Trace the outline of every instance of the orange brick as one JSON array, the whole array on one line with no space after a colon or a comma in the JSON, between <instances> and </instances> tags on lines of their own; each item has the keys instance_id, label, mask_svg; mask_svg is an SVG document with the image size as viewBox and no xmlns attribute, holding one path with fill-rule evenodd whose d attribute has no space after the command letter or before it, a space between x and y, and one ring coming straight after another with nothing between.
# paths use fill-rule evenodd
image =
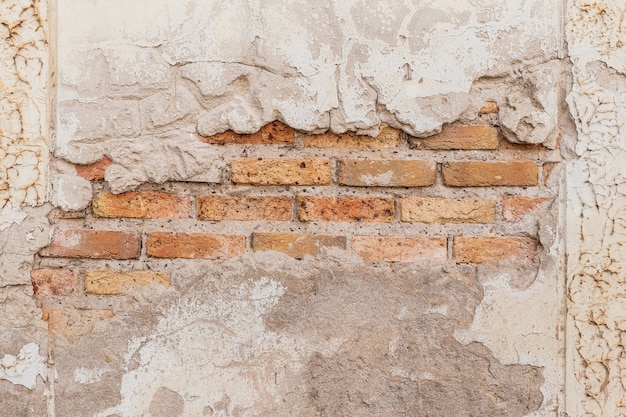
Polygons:
<instances>
[{"instance_id":1,"label":"orange brick","mask_svg":"<svg viewBox=\"0 0 626 417\"><path fill-rule=\"evenodd\" d=\"M61 334L71 336L80 336L92 333L94 327L97 322L113 319L114 315L113 311L108 309L95 310L65 308L63 309L44 309L43 314L43 320L48 321L48 329L51 334Z\"/></svg>"},{"instance_id":2,"label":"orange brick","mask_svg":"<svg viewBox=\"0 0 626 417\"><path fill-rule=\"evenodd\" d=\"M551 200L550 198L540 197L510 196L504 196L502 199L503 216L505 220L512 222L518 222L522 220L524 216L532 211L536 210L544 203Z\"/></svg>"},{"instance_id":3,"label":"orange brick","mask_svg":"<svg viewBox=\"0 0 626 417\"><path fill-rule=\"evenodd\" d=\"M458 187L471 186L533 186L538 184L538 171L537 166L533 161L525 160L516 161L500 162L451 162L443 164L443 179L445 185Z\"/></svg>"},{"instance_id":4,"label":"orange brick","mask_svg":"<svg viewBox=\"0 0 626 417\"><path fill-rule=\"evenodd\" d=\"M77 271L71 269L53 268L46 268L42 269L36 269L31 271L31 279L35 295L54 296L69 296L78 294L80 285Z\"/></svg>"},{"instance_id":5,"label":"orange brick","mask_svg":"<svg viewBox=\"0 0 626 417\"><path fill-rule=\"evenodd\" d=\"M514 143L510 142L505 138L501 136L500 142L500 146L499 146L501 150L507 150L530 151L546 151L550 149L541 144L536 144Z\"/></svg>"},{"instance_id":6,"label":"orange brick","mask_svg":"<svg viewBox=\"0 0 626 417\"><path fill-rule=\"evenodd\" d=\"M147 251L148 256L160 258L180 258L223 259L232 257L245 251L245 237L236 235L232 236L227 235L205 234L193 233L195 234L159 232L148 234Z\"/></svg>"},{"instance_id":7,"label":"orange brick","mask_svg":"<svg viewBox=\"0 0 626 417\"><path fill-rule=\"evenodd\" d=\"M353 222L357 221L370 222L393 222L394 218L394 198L355 197L320 197L298 196L298 217L300 221L312 221L317 220L343 222Z\"/></svg>"},{"instance_id":8,"label":"orange brick","mask_svg":"<svg viewBox=\"0 0 626 417\"><path fill-rule=\"evenodd\" d=\"M495 201L491 200L482 200L466 199L458 200L447 198L409 197L399 199L399 207L401 220L407 222L438 223L491 223L495 222Z\"/></svg>"},{"instance_id":9,"label":"orange brick","mask_svg":"<svg viewBox=\"0 0 626 417\"><path fill-rule=\"evenodd\" d=\"M304 146L318 148L364 148L375 149L394 148L399 146L401 137L401 132L397 129L392 128L385 124L382 124L378 136L374 137L365 135L358 135L354 132L350 132L342 134L338 134L328 133L304 136Z\"/></svg>"},{"instance_id":10,"label":"orange brick","mask_svg":"<svg viewBox=\"0 0 626 417\"><path fill-rule=\"evenodd\" d=\"M257 133L251 134L240 134L230 131L208 137L201 137L200 139L202 142L214 144L262 144L285 145L291 145L295 143L294 134L294 130L290 127L278 121L274 121L261 128Z\"/></svg>"},{"instance_id":11,"label":"orange brick","mask_svg":"<svg viewBox=\"0 0 626 417\"><path fill-rule=\"evenodd\" d=\"M412 138L409 143L413 148L432 150L490 150L497 149L499 141L497 129L488 125L476 126L454 125L443 125L441 133L422 139Z\"/></svg>"},{"instance_id":12,"label":"orange brick","mask_svg":"<svg viewBox=\"0 0 626 417\"><path fill-rule=\"evenodd\" d=\"M389 236L354 236L352 239L352 248L365 262L412 262L425 259L447 259L447 239L444 237L425 237L421 236L413 237Z\"/></svg>"},{"instance_id":13,"label":"orange brick","mask_svg":"<svg viewBox=\"0 0 626 417\"><path fill-rule=\"evenodd\" d=\"M499 109L496 102L494 101L485 101L483 106L481 107L480 112L482 114L491 114L498 113Z\"/></svg>"},{"instance_id":14,"label":"orange brick","mask_svg":"<svg viewBox=\"0 0 626 417\"><path fill-rule=\"evenodd\" d=\"M188 218L190 215L190 197L187 195L180 195L163 193L137 192L128 192L116 195L108 192L104 192L98 194L93 200L92 206L94 215L98 217L117 218L117 217L138 218Z\"/></svg>"},{"instance_id":15,"label":"orange brick","mask_svg":"<svg viewBox=\"0 0 626 417\"><path fill-rule=\"evenodd\" d=\"M486 237L458 237L454 239L454 244L453 248L455 261L465 263L472 263L495 262L513 257L525 259L532 259L535 254L538 245L534 239L523 237Z\"/></svg>"},{"instance_id":16,"label":"orange brick","mask_svg":"<svg viewBox=\"0 0 626 417\"><path fill-rule=\"evenodd\" d=\"M138 235L132 233L112 231L80 230L56 230L51 245L39 251L41 256L48 257L84 258L103 259L129 259L138 258L140 253L140 239Z\"/></svg>"},{"instance_id":17,"label":"orange brick","mask_svg":"<svg viewBox=\"0 0 626 417\"><path fill-rule=\"evenodd\" d=\"M244 221L253 220L275 220L282 221L291 220L293 204L292 197L286 196L261 196L253 197L239 196L211 195L198 197L196 211L198 219L207 221L214 220L240 220Z\"/></svg>"},{"instance_id":18,"label":"orange brick","mask_svg":"<svg viewBox=\"0 0 626 417\"><path fill-rule=\"evenodd\" d=\"M240 158L232 161L231 165L232 173L232 182L236 184L267 185L328 185L331 181L331 167L329 159L321 158Z\"/></svg>"},{"instance_id":19,"label":"orange brick","mask_svg":"<svg viewBox=\"0 0 626 417\"><path fill-rule=\"evenodd\" d=\"M297 234L289 233L254 233L252 239L252 246L254 251L273 250L284 253L294 258L301 259L306 255L314 256L319 254L322 247L338 247L344 249L346 248L346 238L342 236L318 235Z\"/></svg>"},{"instance_id":20,"label":"orange brick","mask_svg":"<svg viewBox=\"0 0 626 417\"><path fill-rule=\"evenodd\" d=\"M89 294L108 295L118 295L123 294L131 290L137 290L150 285L157 284L167 287L169 286L170 277L168 273L148 271L138 271L124 272L112 270L90 270L85 272L85 292Z\"/></svg>"},{"instance_id":21,"label":"orange brick","mask_svg":"<svg viewBox=\"0 0 626 417\"><path fill-rule=\"evenodd\" d=\"M100 181L104 179L104 174L106 169L113 163L111 159L105 156L100 160L92 164L88 165L79 165L75 166L76 171L77 175L81 176L89 181Z\"/></svg>"},{"instance_id":22,"label":"orange brick","mask_svg":"<svg viewBox=\"0 0 626 417\"><path fill-rule=\"evenodd\" d=\"M340 184L352 186L376 186L399 187L418 187L431 185L435 183L436 179L436 163L432 161L408 160L341 160L339 164L339 171L338 180Z\"/></svg>"}]
</instances>

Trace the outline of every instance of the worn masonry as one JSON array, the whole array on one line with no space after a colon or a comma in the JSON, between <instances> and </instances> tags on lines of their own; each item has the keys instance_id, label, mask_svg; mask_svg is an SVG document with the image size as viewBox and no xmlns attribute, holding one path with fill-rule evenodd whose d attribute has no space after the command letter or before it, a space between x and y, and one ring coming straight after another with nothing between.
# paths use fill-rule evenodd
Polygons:
<instances>
[{"instance_id":1,"label":"worn masonry","mask_svg":"<svg viewBox=\"0 0 626 417\"><path fill-rule=\"evenodd\" d=\"M144 1L8 0L1 4L0 159L0 401L11 416L412 416L611 417L624 415L621 272L621 185L624 71L624 7L618 2L513 2L327 1Z\"/></svg>"}]
</instances>

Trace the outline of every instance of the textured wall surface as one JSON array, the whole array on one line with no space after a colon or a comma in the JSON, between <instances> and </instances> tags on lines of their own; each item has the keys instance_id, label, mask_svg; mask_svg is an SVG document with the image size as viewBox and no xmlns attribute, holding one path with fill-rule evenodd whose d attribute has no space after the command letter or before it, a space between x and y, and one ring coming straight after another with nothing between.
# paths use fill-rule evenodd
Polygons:
<instances>
[{"instance_id":1,"label":"textured wall surface","mask_svg":"<svg viewBox=\"0 0 626 417\"><path fill-rule=\"evenodd\" d=\"M624 265L626 254L624 250L626 197L624 187L626 160L626 38L625 4L620 1L587 2L569 1L567 23L568 46L573 65L573 85L568 99L578 132L576 152L580 159L570 162L568 169L568 237L569 269L568 284L569 322L568 407L570 415L598 416L626 416L626 388L624 377L624 339L626 328Z\"/></svg>"}]
</instances>

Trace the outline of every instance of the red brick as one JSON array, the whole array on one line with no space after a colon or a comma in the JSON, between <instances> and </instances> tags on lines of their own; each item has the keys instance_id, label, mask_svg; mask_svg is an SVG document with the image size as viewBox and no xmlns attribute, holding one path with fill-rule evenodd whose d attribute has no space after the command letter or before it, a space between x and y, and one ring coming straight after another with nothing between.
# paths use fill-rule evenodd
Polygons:
<instances>
[{"instance_id":1,"label":"red brick","mask_svg":"<svg viewBox=\"0 0 626 417\"><path fill-rule=\"evenodd\" d=\"M512 222L518 222L522 220L526 214L536 210L546 202L551 200L551 198L541 197L510 196L504 196L502 199L503 216L505 220Z\"/></svg>"},{"instance_id":2,"label":"red brick","mask_svg":"<svg viewBox=\"0 0 626 417\"><path fill-rule=\"evenodd\" d=\"M186 195L169 194L165 193L137 192L128 192L116 195L108 192L104 192L98 194L93 200L92 206L94 215L98 217L115 218L121 217L132 218L188 218L190 215L190 197Z\"/></svg>"},{"instance_id":3,"label":"red brick","mask_svg":"<svg viewBox=\"0 0 626 417\"><path fill-rule=\"evenodd\" d=\"M51 244L40 251L40 256L49 257L84 258L103 259L129 259L138 258L140 253L140 239L138 235L132 233L113 231L91 230L56 230Z\"/></svg>"},{"instance_id":4,"label":"red brick","mask_svg":"<svg viewBox=\"0 0 626 417\"><path fill-rule=\"evenodd\" d=\"M491 223L495 222L495 201L491 200L458 199L425 197L408 197L399 199L399 207L401 220L407 222L438 223Z\"/></svg>"},{"instance_id":5,"label":"red brick","mask_svg":"<svg viewBox=\"0 0 626 417\"><path fill-rule=\"evenodd\" d=\"M100 160L92 164L88 165L76 165L75 168L78 175L90 181L100 181L104 179L105 170L113 163L111 159L106 156Z\"/></svg>"},{"instance_id":6,"label":"red brick","mask_svg":"<svg viewBox=\"0 0 626 417\"><path fill-rule=\"evenodd\" d=\"M392 236L353 236L352 241L352 248L365 262L412 262L425 259L435 259L442 260L447 258L447 239L444 237L432 237L418 236L414 237Z\"/></svg>"},{"instance_id":7,"label":"red brick","mask_svg":"<svg viewBox=\"0 0 626 417\"><path fill-rule=\"evenodd\" d=\"M289 233L254 233L252 239L252 246L254 251L273 250L284 253L294 258L301 259L306 255L315 256L319 254L322 247L338 247L344 249L346 248L346 238L342 236L320 235L299 234Z\"/></svg>"},{"instance_id":8,"label":"red brick","mask_svg":"<svg viewBox=\"0 0 626 417\"><path fill-rule=\"evenodd\" d=\"M496 102L494 101L485 101L483 106L481 107L480 112L482 114L491 114L498 113L499 109Z\"/></svg>"},{"instance_id":9,"label":"red brick","mask_svg":"<svg viewBox=\"0 0 626 417\"><path fill-rule=\"evenodd\" d=\"M351 186L372 186L395 187L415 187L428 186L434 184L436 180L436 163L432 161L408 160L341 160L339 164L339 173L338 177L339 184Z\"/></svg>"},{"instance_id":10,"label":"red brick","mask_svg":"<svg viewBox=\"0 0 626 417\"><path fill-rule=\"evenodd\" d=\"M357 197L324 197L298 196L298 217L300 221L313 221L317 220L341 222L393 222L394 218L394 198Z\"/></svg>"},{"instance_id":11,"label":"red brick","mask_svg":"<svg viewBox=\"0 0 626 417\"><path fill-rule=\"evenodd\" d=\"M138 290L147 286L156 284L169 287L170 275L162 272L146 271L133 271L125 272L108 269L103 270L90 270L85 272L85 292L89 294L106 295L118 295L123 294L131 290Z\"/></svg>"},{"instance_id":12,"label":"red brick","mask_svg":"<svg viewBox=\"0 0 626 417\"><path fill-rule=\"evenodd\" d=\"M486 125L473 126L457 125L443 125L441 133L422 139L413 138L409 141L411 146L419 149L434 150L493 150L498 148L499 140L498 130L492 126Z\"/></svg>"},{"instance_id":13,"label":"red brick","mask_svg":"<svg viewBox=\"0 0 626 417\"><path fill-rule=\"evenodd\" d=\"M538 171L537 166L533 161L525 160L501 162L480 162L476 161L468 162L449 162L443 164L443 180L445 185L458 187L475 186L533 186L538 184Z\"/></svg>"},{"instance_id":14,"label":"red brick","mask_svg":"<svg viewBox=\"0 0 626 417\"><path fill-rule=\"evenodd\" d=\"M78 272L72 269L52 268L45 268L41 269L35 269L31 271L31 277L34 293L35 295L54 296L70 296L78 294L80 289L80 282Z\"/></svg>"},{"instance_id":15,"label":"red brick","mask_svg":"<svg viewBox=\"0 0 626 417\"><path fill-rule=\"evenodd\" d=\"M454 257L457 262L470 263L497 262L509 258L532 259L536 252L537 247L537 243L534 239L523 237L482 237L455 237L453 247Z\"/></svg>"},{"instance_id":16,"label":"red brick","mask_svg":"<svg viewBox=\"0 0 626 417\"><path fill-rule=\"evenodd\" d=\"M107 309L99 310L77 309L67 308L61 309L43 309L43 320L48 321L48 329L51 334L61 334L69 336L80 336L92 333L95 325L98 322L111 319L115 316L112 310Z\"/></svg>"},{"instance_id":17,"label":"red brick","mask_svg":"<svg viewBox=\"0 0 626 417\"><path fill-rule=\"evenodd\" d=\"M292 197L286 196L261 196L251 197L241 196L211 195L207 196L196 197L197 205L196 211L198 219L207 221L234 220L246 221L253 220L271 220L282 221L291 220L292 216L293 202Z\"/></svg>"},{"instance_id":18,"label":"red brick","mask_svg":"<svg viewBox=\"0 0 626 417\"><path fill-rule=\"evenodd\" d=\"M321 158L242 158L233 160L231 164L232 174L232 182L236 184L265 185L329 185L331 181L331 167L329 159Z\"/></svg>"},{"instance_id":19,"label":"red brick","mask_svg":"<svg viewBox=\"0 0 626 417\"><path fill-rule=\"evenodd\" d=\"M304 146L318 148L362 148L377 149L394 148L399 146L401 137L401 132L397 129L392 128L382 123L379 134L375 137L364 135L359 135L353 132L349 132L341 134L328 133L304 136Z\"/></svg>"},{"instance_id":20,"label":"red brick","mask_svg":"<svg viewBox=\"0 0 626 417\"><path fill-rule=\"evenodd\" d=\"M274 121L261 128L257 133L251 134L239 134L229 131L208 137L200 137L202 142L214 144L256 144L279 145L291 145L295 143L294 134L294 130L290 127L278 121Z\"/></svg>"},{"instance_id":21,"label":"red brick","mask_svg":"<svg viewBox=\"0 0 626 417\"><path fill-rule=\"evenodd\" d=\"M224 235L192 233L174 233L160 232L148 234L147 252L148 256L160 258L179 258L222 259L229 258L242 253L245 251L245 237L236 235Z\"/></svg>"}]
</instances>

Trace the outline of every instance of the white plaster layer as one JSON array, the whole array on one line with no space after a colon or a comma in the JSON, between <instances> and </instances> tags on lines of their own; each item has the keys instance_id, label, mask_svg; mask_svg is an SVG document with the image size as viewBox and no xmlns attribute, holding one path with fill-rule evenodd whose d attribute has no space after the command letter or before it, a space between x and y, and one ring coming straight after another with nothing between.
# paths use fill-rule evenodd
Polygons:
<instances>
[{"instance_id":1,"label":"white plaster layer","mask_svg":"<svg viewBox=\"0 0 626 417\"><path fill-rule=\"evenodd\" d=\"M567 411L571 416L609 417L626 415L626 363L624 356L626 333L626 286L625 282L626 252L623 248L626 237L626 197L624 164L626 153L626 4L619 0L608 0L593 2L569 0L567 11L567 35L569 51L573 65L573 85L568 101L578 132L577 153L581 158L568 164L568 245L569 263L568 290L569 314L568 318Z\"/></svg>"},{"instance_id":2,"label":"white plaster layer","mask_svg":"<svg viewBox=\"0 0 626 417\"><path fill-rule=\"evenodd\" d=\"M522 4L517 1L444 2L433 5L426 1L338 0L321 3L301 0L265 2L172 0L136 0L131 6L121 0L103 3L70 0L59 3L59 104L56 154L74 163L93 163L122 140L146 144L134 150L143 167L154 162L153 138L165 138L198 146L197 135L208 136L231 129L239 133L252 133L271 121L280 120L299 130L376 133L383 121L418 137L438 132L443 124L456 120L473 104L472 95L499 100L504 134L514 142L556 144L558 99L554 92L559 80L559 70L545 63L557 59L560 46L560 3L533 0ZM129 165L112 159L119 167L119 190L128 189L146 177L134 178ZM187 171L173 175L168 167L162 178L186 180L196 174ZM501 91L476 87L495 80L501 83ZM155 158L175 165L164 152Z\"/></svg>"},{"instance_id":3,"label":"white plaster layer","mask_svg":"<svg viewBox=\"0 0 626 417\"><path fill-rule=\"evenodd\" d=\"M14 384L19 384L31 390L35 388L37 377L41 376L45 381L47 372L46 358L39 355L39 346L34 343L29 343L21 348L17 356L6 354L0 361L0 379L8 380Z\"/></svg>"}]
</instances>

